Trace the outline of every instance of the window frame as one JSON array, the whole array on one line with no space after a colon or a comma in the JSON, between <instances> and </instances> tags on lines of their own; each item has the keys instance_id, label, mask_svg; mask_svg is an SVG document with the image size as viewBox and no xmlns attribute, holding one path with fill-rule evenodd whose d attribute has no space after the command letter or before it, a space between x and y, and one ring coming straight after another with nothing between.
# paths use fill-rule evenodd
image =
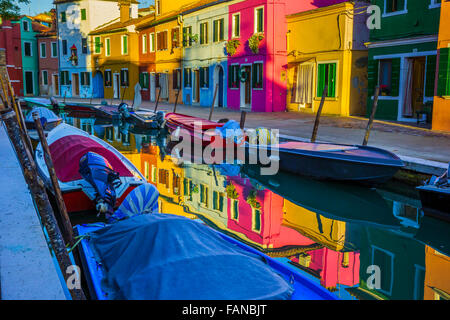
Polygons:
<instances>
[{"instance_id":1,"label":"window frame","mask_svg":"<svg viewBox=\"0 0 450 320\"><path fill-rule=\"evenodd\" d=\"M25 32L29 32L30 30L30 24L28 20L23 20L22 23L22 27ZM26 28L25 26L26 24Z\"/></svg>"},{"instance_id":2,"label":"window frame","mask_svg":"<svg viewBox=\"0 0 450 320\"><path fill-rule=\"evenodd\" d=\"M235 39L240 38L241 32L241 14L239 11L238 13L234 13L232 16L232 39ZM238 34L234 33L236 32L236 22L235 18L238 17L239 21L238 20L239 24L238 29Z\"/></svg>"},{"instance_id":3,"label":"window frame","mask_svg":"<svg viewBox=\"0 0 450 320\"><path fill-rule=\"evenodd\" d=\"M88 43L88 38L81 38L81 54L85 54L85 55L89 54Z\"/></svg>"},{"instance_id":4,"label":"window frame","mask_svg":"<svg viewBox=\"0 0 450 320\"><path fill-rule=\"evenodd\" d=\"M43 59L47 58L47 46L46 42L41 42L39 46L40 55L39 53L39 55L41 59ZM44 51L43 49L44 46Z\"/></svg>"},{"instance_id":5,"label":"window frame","mask_svg":"<svg viewBox=\"0 0 450 320\"><path fill-rule=\"evenodd\" d=\"M265 21L265 11L264 4L263 6L255 7L254 10L254 33L264 33L265 31L265 25L264 27ZM262 9L262 21L261 25L262 29L260 32L258 29L258 10L259 10Z\"/></svg>"},{"instance_id":6,"label":"window frame","mask_svg":"<svg viewBox=\"0 0 450 320\"><path fill-rule=\"evenodd\" d=\"M24 41L23 43L24 45L24 49L23 53L24 57L33 57L33 49L32 42L28 41ZM30 55L27 55L26 52L26 44L29 44L30 51Z\"/></svg>"},{"instance_id":7,"label":"window frame","mask_svg":"<svg viewBox=\"0 0 450 320\"><path fill-rule=\"evenodd\" d=\"M104 72L104 86L108 88L110 88L112 87L113 79L113 74L111 69L106 69ZM107 73L109 76L109 82L107 82Z\"/></svg>"},{"instance_id":8,"label":"window frame","mask_svg":"<svg viewBox=\"0 0 450 320\"><path fill-rule=\"evenodd\" d=\"M384 0L384 4L382 17L388 17L397 15L406 14L408 13L407 6L407 1L409 0L404 0L404 8L401 10L399 10L391 12L387 12L387 1L392 1L390 0Z\"/></svg>"},{"instance_id":9,"label":"window frame","mask_svg":"<svg viewBox=\"0 0 450 320\"><path fill-rule=\"evenodd\" d=\"M93 41L94 50L93 50L95 55L99 55L102 54L102 41L101 36L94 36L94 43ZM98 53L97 50L97 39L99 39L98 46Z\"/></svg>"},{"instance_id":10,"label":"window frame","mask_svg":"<svg viewBox=\"0 0 450 320\"><path fill-rule=\"evenodd\" d=\"M42 85L47 86L48 86L49 82L48 79L48 75L49 75L47 70L42 70L41 74L42 78L41 77L42 81ZM44 74L46 74L46 77L44 77ZM45 82L44 80L45 78Z\"/></svg>"},{"instance_id":11,"label":"window frame","mask_svg":"<svg viewBox=\"0 0 450 320\"><path fill-rule=\"evenodd\" d=\"M148 52L148 42L147 38L148 36L147 34L143 34L141 37L142 50L141 51L142 54L147 54Z\"/></svg>"},{"instance_id":12,"label":"window frame","mask_svg":"<svg viewBox=\"0 0 450 320\"><path fill-rule=\"evenodd\" d=\"M128 39L129 39L128 35L121 35L121 55L125 56L129 54L129 43ZM124 41L126 38L126 52L125 49L125 41Z\"/></svg>"},{"instance_id":13,"label":"window frame","mask_svg":"<svg viewBox=\"0 0 450 320\"><path fill-rule=\"evenodd\" d=\"M129 88L130 82L129 76L129 72L128 68L122 68L120 71L120 87L125 88ZM127 76L122 77L122 72L124 72L123 74ZM127 79L125 83L123 78Z\"/></svg>"},{"instance_id":14,"label":"window frame","mask_svg":"<svg viewBox=\"0 0 450 320\"><path fill-rule=\"evenodd\" d=\"M213 19L213 28L212 32L213 34L212 39L212 43L219 43L225 41L225 19L223 18ZM222 27L222 28L219 27L223 26Z\"/></svg>"},{"instance_id":15,"label":"window frame","mask_svg":"<svg viewBox=\"0 0 450 320\"><path fill-rule=\"evenodd\" d=\"M81 8L80 11L80 17L81 21L86 21L87 19L87 12L86 8Z\"/></svg>"},{"instance_id":16,"label":"window frame","mask_svg":"<svg viewBox=\"0 0 450 320\"><path fill-rule=\"evenodd\" d=\"M58 46L57 42L51 42L51 58L57 58L58 56ZM56 53L54 56L55 51Z\"/></svg>"},{"instance_id":17,"label":"window frame","mask_svg":"<svg viewBox=\"0 0 450 320\"><path fill-rule=\"evenodd\" d=\"M105 55L106 57L110 57L111 55L111 38L107 37L109 38L105 38Z\"/></svg>"},{"instance_id":18,"label":"window frame","mask_svg":"<svg viewBox=\"0 0 450 320\"><path fill-rule=\"evenodd\" d=\"M192 68L183 68L183 84L184 88L192 88ZM189 78L186 77L187 74L188 72L189 74ZM188 82L186 84L186 78L188 79Z\"/></svg>"},{"instance_id":19,"label":"window frame","mask_svg":"<svg viewBox=\"0 0 450 320\"><path fill-rule=\"evenodd\" d=\"M153 32L149 34L149 52L152 53L156 51L156 37L155 32Z\"/></svg>"},{"instance_id":20,"label":"window frame","mask_svg":"<svg viewBox=\"0 0 450 320\"><path fill-rule=\"evenodd\" d=\"M430 0L430 4L428 8L430 9L439 8L441 7L442 0L441 2L435 2L438 0Z\"/></svg>"},{"instance_id":21,"label":"window frame","mask_svg":"<svg viewBox=\"0 0 450 320\"><path fill-rule=\"evenodd\" d=\"M261 65L261 87L256 87L256 79L257 77L252 74L252 90L264 90L264 61L254 61L252 65L252 73L254 72L253 68L256 68L255 65Z\"/></svg>"},{"instance_id":22,"label":"window frame","mask_svg":"<svg viewBox=\"0 0 450 320\"><path fill-rule=\"evenodd\" d=\"M316 75L316 79L315 84L316 88L315 93L315 98L317 99L321 99L322 95L322 93L319 94L318 90L319 90L320 73L319 72L319 65L329 65L334 64L336 65L335 69L334 82L334 96L328 96L328 91L326 96L325 99L337 99L338 97L338 87L339 61L335 60L331 60L333 61L321 61L317 62ZM330 87L327 88L330 89Z\"/></svg>"},{"instance_id":23,"label":"window frame","mask_svg":"<svg viewBox=\"0 0 450 320\"><path fill-rule=\"evenodd\" d=\"M207 21L203 22L201 22L199 26L200 26L200 35L199 44L202 45L208 45L209 41L209 35L208 37L209 27L209 22ZM203 33L203 38L202 36Z\"/></svg>"}]
</instances>

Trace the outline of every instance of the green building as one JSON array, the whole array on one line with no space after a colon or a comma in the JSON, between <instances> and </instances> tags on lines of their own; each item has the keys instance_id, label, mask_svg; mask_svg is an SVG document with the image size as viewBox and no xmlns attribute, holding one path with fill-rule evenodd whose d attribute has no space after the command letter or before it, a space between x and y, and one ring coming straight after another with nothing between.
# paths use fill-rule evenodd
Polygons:
<instances>
[{"instance_id":1,"label":"green building","mask_svg":"<svg viewBox=\"0 0 450 320\"><path fill-rule=\"evenodd\" d=\"M372 0L372 4L377 5L381 10L381 28L370 30L370 41L367 45L369 49L368 80L368 102L367 115L371 115L373 104L373 98L376 86L380 85L380 94L375 118L379 119L410 122L417 121L417 116L424 117L424 112L432 102L434 98L437 45L440 15L440 0Z\"/></svg>"}]
</instances>

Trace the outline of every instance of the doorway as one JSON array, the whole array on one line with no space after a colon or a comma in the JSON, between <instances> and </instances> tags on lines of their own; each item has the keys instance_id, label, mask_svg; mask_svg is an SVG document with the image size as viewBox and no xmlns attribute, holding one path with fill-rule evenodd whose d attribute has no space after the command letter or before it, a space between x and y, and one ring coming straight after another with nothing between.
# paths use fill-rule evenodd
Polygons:
<instances>
[{"instance_id":1,"label":"doorway","mask_svg":"<svg viewBox=\"0 0 450 320\"><path fill-rule=\"evenodd\" d=\"M33 76L33 72L31 71L25 71L25 94L28 95L34 95L34 87Z\"/></svg>"},{"instance_id":2,"label":"doorway","mask_svg":"<svg viewBox=\"0 0 450 320\"><path fill-rule=\"evenodd\" d=\"M417 57L413 58L409 58L405 59L405 70L406 76L404 96L404 103L402 115L404 117L414 117L417 111L421 110L423 103L424 99L425 81L426 57Z\"/></svg>"},{"instance_id":3,"label":"doorway","mask_svg":"<svg viewBox=\"0 0 450 320\"><path fill-rule=\"evenodd\" d=\"M113 96L114 99L119 99L120 97L120 74L116 73L113 76L113 87L114 91Z\"/></svg>"},{"instance_id":4,"label":"doorway","mask_svg":"<svg viewBox=\"0 0 450 320\"><path fill-rule=\"evenodd\" d=\"M93 98L104 98L104 89L103 82L104 84L103 76L102 72L98 71L95 76L94 78L93 85Z\"/></svg>"},{"instance_id":5,"label":"doorway","mask_svg":"<svg viewBox=\"0 0 450 320\"><path fill-rule=\"evenodd\" d=\"M199 103L200 99L200 71L197 69L198 70L194 70L194 83L193 98L193 102L198 103Z\"/></svg>"},{"instance_id":6,"label":"doorway","mask_svg":"<svg viewBox=\"0 0 450 320\"><path fill-rule=\"evenodd\" d=\"M154 72L153 71L150 75L150 100L151 102L155 102L156 100L156 77Z\"/></svg>"},{"instance_id":7,"label":"doorway","mask_svg":"<svg viewBox=\"0 0 450 320\"><path fill-rule=\"evenodd\" d=\"M214 78L215 80L214 89L218 84L218 99L216 99L215 103L215 107L224 107L224 71L221 65L218 65L215 70Z\"/></svg>"},{"instance_id":8,"label":"doorway","mask_svg":"<svg viewBox=\"0 0 450 320\"><path fill-rule=\"evenodd\" d=\"M72 76L72 96L79 96L80 94L79 73L73 73Z\"/></svg>"},{"instance_id":9,"label":"doorway","mask_svg":"<svg viewBox=\"0 0 450 320\"><path fill-rule=\"evenodd\" d=\"M53 94L54 96L58 96L60 95L59 90L59 76L56 74L55 74L51 77L53 77L52 82L53 90Z\"/></svg>"},{"instance_id":10,"label":"doorway","mask_svg":"<svg viewBox=\"0 0 450 320\"><path fill-rule=\"evenodd\" d=\"M240 85L241 101L240 106L241 104L241 108L245 108L247 109L251 108L251 66L247 65L243 66L241 66L241 75L244 77L245 81L241 80Z\"/></svg>"}]
</instances>

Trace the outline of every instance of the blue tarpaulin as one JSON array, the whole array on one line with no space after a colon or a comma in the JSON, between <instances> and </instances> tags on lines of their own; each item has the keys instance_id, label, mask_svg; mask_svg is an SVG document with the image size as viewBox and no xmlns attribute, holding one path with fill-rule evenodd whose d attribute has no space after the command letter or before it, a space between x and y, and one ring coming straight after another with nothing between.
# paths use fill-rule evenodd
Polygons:
<instances>
[{"instance_id":1,"label":"blue tarpaulin","mask_svg":"<svg viewBox=\"0 0 450 320\"><path fill-rule=\"evenodd\" d=\"M97 262L101 263L104 273L102 288L108 295L108 299L165 300L248 300L289 299L293 292L291 285L265 263L264 258L248 252L225 240L215 231L202 224L180 216L161 214L148 214L137 216L109 225L90 234L89 243L94 252Z\"/></svg>"}]
</instances>

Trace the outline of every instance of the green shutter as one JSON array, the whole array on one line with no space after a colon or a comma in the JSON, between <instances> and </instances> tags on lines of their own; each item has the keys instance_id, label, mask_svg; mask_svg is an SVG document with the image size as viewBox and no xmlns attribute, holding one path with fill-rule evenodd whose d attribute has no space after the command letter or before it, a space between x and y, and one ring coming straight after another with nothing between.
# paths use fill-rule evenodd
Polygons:
<instances>
[{"instance_id":1,"label":"green shutter","mask_svg":"<svg viewBox=\"0 0 450 320\"><path fill-rule=\"evenodd\" d=\"M449 61L450 57L450 48L441 48L440 50L439 61L438 84L437 95L440 96L446 96L450 95L450 65Z\"/></svg>"},{"instance_id":2,"label":"green shutter","mask_svg":"<svg viewBox=\"0 0 450 320\"><path fill-rule=\"evenodd\" d=\"M427 57L426 74L425 95L427 97L432 97L434 96L436 68L436 57L435 55L431 55Z\"/></svg>"},{"instance_id":3,"label":"green shutter","mask_svg":"<svg viewBox=\"0 0 450 320\"><path fill-rule=\"evenodd\" d=\"M86 20L86 9L81 9L81 20Z\"/></svg>"},{"instance_id":4,"label":"green shutter","mask_svg":"<svg viewBox=\"0 0 450 320\"><path fill-rule=\"evenodd\" d=\"M81 84L82 86L86 85L85 82L85 76L86 74L85 73L81 73Z\"/></svg>"},{"instance_id":5,"label":"green shutter","mask_svg":"<svg viewBox=\"0 0 450 320\"><path fill-rule=\"evenodd\" d=\"M258 23L257 27L257 31L260 32L264 31L263 30L263 9L257 9L257 15L258 19L257 23Z\"/></svg>"},{"instance_id":6,"label":"green shutter","mask_svg":"<svg viewBox=\"0 0 450 320\"><path fill-rule=\"evenodd\" d=\"M252 88L255 88L256 87L257 77L257 64L253 64L252 67Z\"/></svg>"},{"instance_id":7,"label":"green shutter","mask_svg":"<svg viewBox=\"0 0 450 320\"><path fill-rule=\"evenodd\" d=\"M141 88L145 88L145 86L144 73L140 73L139 77L139 81Z\"/></svg>"},{"instance_id":8,"label":"green shutter","mask_svg":"<svg viewBox=\"0 0 450 320\"><path fill-rule=\"evenodd\" d=\"M218 20L215 20L213 23L213 42L217 42L218 40L217 34L218 26Z\"/></svg>"},{"instance_id":9,"label":"green shutter","mask_svg":"<svg viewBox=\"0 0 450 320\"><path fill-rule=\"evenodd\" d=\"M213 209L217 210L218 209L217 202L217 192L213 192Z\"/></svg>"},{"instance_id":10,"label":"green shutter","mask_svg":"<svg viewBox=\"0 0 450 320\"><path fill-rule=\"evenodd\" d=\"M391 96L396 97L394 96L399 96L400 75L400 67L401 59L399 58L394 58L396 59L392 59L391 88Z\"/></svg>"},{"instance_id":11,"label":"green shutter","mask_svg":"<svg viewBox=\"0 0 450 320\"><path fill-rule=\"evenodd\" d=\"M370 60L368 64L368 93L369 97L374 95L375 93L375 88L378 84L379 62L379 60Z\"/></svg>"},{"instance_id":12,"label":"green shutter","mask_svg":"<svg viewBox=\"0 0 450 320\"><path fill-rule=\"evenodd\" d=\"M61 12L61 22L66 22L66 12Z\"/></svg>"},{"instance_id":13,"label":"green shutter","mask_svg":"<svg viewBox=\"0 0 450 320\"><path fill-rule=\"evenodd\" d=\"M333 64L329 64L328 77L329 81L327 82L329 83L328 90L328 97L336 97L336 63L331 63Z\"/></svg>"},{"instance_id":14,"label":"green shutter","mask_svg":"<svg viewBox=\"0 0 450 320\"><path fill-rule=\"evenodd\" d=\"M326 65L324 64L319 64L318 67L318 74L317 93L317 97L322 97L322 94L325 86L326 74Z\"/></svg>"},{"instance_id":15,"label":"green shutter","mask_svg":"<svg viewBox=\"0 0 450 320\"><path fill-rule=\"evenodd\" d=\"M100 53L101 51L101 38L99 37L95 37L95 53Z\"/></svg>"},{"instance_id":16,"label":"green shutter","mask_svg":"<svg viewBox=\"0 0 450 320\"><path fill-rule=\"evenodd\" d=\"M219 41L225 40L224 39L224 19L220 19L222 20L219 20Z\"/></svg>"}]
</instances>

